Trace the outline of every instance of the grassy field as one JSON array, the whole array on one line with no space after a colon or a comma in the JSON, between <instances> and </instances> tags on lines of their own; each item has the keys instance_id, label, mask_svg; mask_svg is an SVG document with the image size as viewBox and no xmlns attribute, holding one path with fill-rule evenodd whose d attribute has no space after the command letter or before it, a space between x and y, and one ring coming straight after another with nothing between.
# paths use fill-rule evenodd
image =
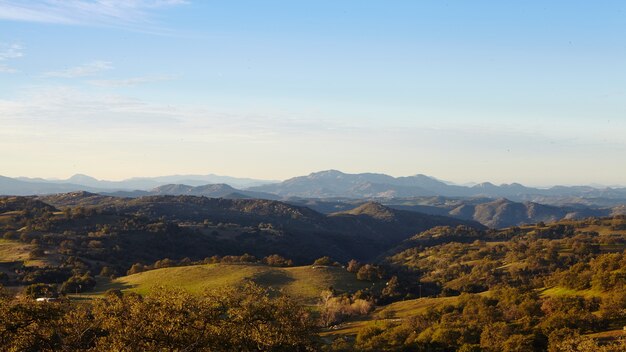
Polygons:
<instances>
[{"instance_id":1,"label":"grassy field","mask_svg":"<svg viewBox=\"0 0 626 352\"><path fill-rule=\"evenodd\" d=\"M380 308L373 313L373 317L376 319L383 319L387 318L394 319L403 319L423 313L429 307L445 304L452 304L458 301L458 297L430 297L396 302Z\"/></svg>"},{"instance_id":2,"label":"grassy field","mask_svg":"<svg viewBox=\"0 0 626 352\"><path fill-rule=\"evenodd\" d=\"M332 287L337 290L347 292L353 292L373 285L369 282L357 280L354 274L348 273L344 268L320 266L308 266L283 268L252 264L209 264L167 268L158 269L118 278L110 282L101 282L97 285L95 295L101 294L108 289L115 288L145 294L155 287L160 285L181 288L194 293L200 293L207 289L241 285L247 281L252 281L260 285L278 290L296 299L304 304L312 305L317 303L322 290Z\"/></svg>"},{"instance_id":3,"label":"grassy field","mask_svg":"<svg viewBox=\"0 0 626 352\"><path fill-rule=\"evenodd\" d=\"M338 337L345 336L355 336L359 330L366 326L381 324L385 321L401 321L408 318L425 312L426 308L446 304L454 304L458 299L458 297L428 297L423 298L396 302L383 307L379 307L373 312L368 315L347 321L335 327L325 330L321 334L328 342Z\"/></svg>"},{"instance_id":4,"label":"grassy field","mask_svg":"<svg viewBox=\"0 0 626 352\"><path fill-rule=\"evenodd\" d=\"M610 226L604 225L591 225L584 230L589 231L593 231L597 232L599 235L609 235L611 234L626 235L626 230L615 230L610 228Z\"/></svg>"},{"instance_id":5,"label":"grassy field","mask_svg":"<svg viewBox=\"0 0 626 352\"><path fill-rule=\"evenodd\" d=\"M615 341L621 338L626 338L626 330L622 329L617 329L586 335L593 338L604 342Z\"/></svg>"},{"instance_id":6,"label":"grassy field","mask_svg":"<svg viewBox=\"0 0 626 352\"><path fill-rule=\"evenodd\" d=\"M16 241L10 240L0 239L0 263L15 262L19 261L24 262L29 261L29 252L35 248L35 246L30 244L26 244Z\"/></svg>"},{"instance_id":7,"label":"grassy field","mask_svg":"<svg viewBox=\"0 0 626 352\"><path fill-rule=\"evenodd\" d=\"M550 288L544 289L541 293L542 296L564 296L568 295L573 296L581 296L587 298L598 297L602 298L605 294L602 291L590 289L582 290L576 290L558 286L555 286Z\"/></svg>"}]
</instances>

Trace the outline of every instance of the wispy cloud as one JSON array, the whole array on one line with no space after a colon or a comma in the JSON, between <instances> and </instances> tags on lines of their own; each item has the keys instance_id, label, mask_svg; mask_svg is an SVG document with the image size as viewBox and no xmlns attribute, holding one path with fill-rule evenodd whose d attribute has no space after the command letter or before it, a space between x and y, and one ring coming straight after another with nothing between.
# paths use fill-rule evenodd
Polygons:
<instances>
[{"instance_id":1,"label":"wispy cloud","mask_svg":"<svg viewBox=\"0 0 626 352\"><path fill-rule=\"evenodd\" d=\"M22 49L21 45L15 44L4 44L0 43L0 73L13 73L17 71L6 64L5 62L9 60L19 58L23 56Z\"/></svg>"},{"instance_id":2,"label":"wispy cloud","mask_svg":"<svg viewBox=\"0 0 626 352\"><path fill-rule=\"evenodd\" d=\"M139 29L152 23L153 14L156 10L188 3L184 0L49 0L28 2L12 0L0 0L0 19L18 21L74 25L109 26L134 28Z\"/></svg>"},{"instance_id":3,"label":"wispy cloud","mask_svg":"<svg viewBox=\"0 0 626 352\"><path fill-rule=\"evenodd\" d=\"M88 63L77 66L55 71L50 71L43 74L44 77L72 78L84 77L88 76L92 76L99 73L103 71L109 70L113 68L112 63L107 61L94 61L89 63Z\"/></svg>"},{"instance_id":4,"label":"wispy cloud","mask_svg":"<svg viewBox=\"0 0 626 352\"><path fill-rule=\"evenodd\" d=\"M276 135L303 135L332 125L331 121L324 122L293 119L286 116L238 111L220 111L207 106L172 105L160 102L151 102L116 94L104 94L86 91L64 86L36 87L23 92L13 99L0 99L0 125L7 127L0 132L0 138L5 134L14 134L21 130L24 135L31 133L48 133L52 130L70 135L86 135L110 132L125 134L127 130L132 136L142 132L154 137L175 134L200 142L207 138L214 140L225 140L261 143L272 142Z\"/></svg>"},{"instance_id":5,"label":"wispy cloud","mask_svg":"<svg viewBox=\"0 0 626 352\"><path fill-rule=\"evenodd\" d=\"M95 86L104 87L127 87L157 82L164 81L174 80L177 76L169 75L164 75L162 76L156 76L136 77L125 79L117 79L95 80L90 80L89 83Z\"/></svg>"}]
</instances>

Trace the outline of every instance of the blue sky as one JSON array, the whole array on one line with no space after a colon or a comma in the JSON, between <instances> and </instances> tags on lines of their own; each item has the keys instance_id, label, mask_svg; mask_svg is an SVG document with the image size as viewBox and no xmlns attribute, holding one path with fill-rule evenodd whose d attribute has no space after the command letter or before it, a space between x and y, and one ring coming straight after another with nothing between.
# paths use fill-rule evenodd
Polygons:
<instances>
[{"instance_id":1,"label":"blue sky","mask_svg":"<svg viewBox=\"0 0 626 352\"><path fill-rule=\"evenodd\" d=\"M626 20L626 4L622 1L320 1L235 1L130 0L0 1L0 174L8 176L66 177L79 172L106 179L188 173L210 173L277 179L333 168L349 172L382 172L397 176L422 173L461 183L470 181L519 182L531 185L572 184L626 184Z\"/></svg>"}]
</instances>

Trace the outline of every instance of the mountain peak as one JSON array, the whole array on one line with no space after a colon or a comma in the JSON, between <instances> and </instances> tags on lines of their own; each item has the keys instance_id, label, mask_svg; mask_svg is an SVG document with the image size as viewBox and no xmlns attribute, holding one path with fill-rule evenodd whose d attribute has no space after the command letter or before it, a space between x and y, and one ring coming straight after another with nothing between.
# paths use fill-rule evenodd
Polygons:
<instances>
[{"instance_id":1,"label":"mountain peak","mask_svg":"<svg viewBox=\"0 0 626 352\"><path fill-rule=\"evenodd\" d=\"M395 211L377 202L370 201L363 204L353 209L343 213L343 214L356 215L366 215L376 219L385 220L392 220L395 216Z\"/></svg>"},{"instance_id":2,"label":"mountain peak","mask_svg":"<svg viewBox=\"0 0 626 352\"><path fill-rule=\"evenodd\" d=\"M67 181L79 183L80 182L97 182L98 180L90 176L83 174L76 174L72 176L67 180Z\"/></svg>"},{"instance_id":3,"label":"mountain peak","mask_svg":"<svg viewBox=\"0 0 626 352\"><path fill-rule=\"evenodd\" d=\"M496 199L489 203L494 204L508 204L513 203L512 201L504 197L501 197Z\"/></svg>"},{"instance_id":4,"label":"mountain peak","mask_svg":"<svg viewBox=\"0 0 626 352\"><path fill-rule=\"evenodd\" d=\"M425 178L439 181L441 180L439 180L434 177L423 174L416 174L409 177L418 178Z\"/></svg>"},{"instance_id":5,"label":"mountain peak","mask_svg":"<svg viewBox=\"0 0 626 352\"><path fill-rule=\"evenodd\" d=\"M180 184L168 184L160 186L153 188L151 192L162 194L177 194L182 192L184 193L188 192L194 188L194 187L188 185Z\"/></svg>"},{"instance_id":6,"label":"mountain peak","mask_svg":"<svg viewBox=\"0 0 626 352\"><path fill-rule=\"evenodd\" d=\"M335 178L345 176L346 174L338 170L332 169L328 169L330 170L326 170L312 173L307 176L307 177L312 179L321 178Z\"/></svg>"},{"instance_id":7,"label":"mountain peak","mask_svg":"<svg viewBox=\"0 0 626 352\"><path fill-rule=\"evenodd\" d=\"M476 185L471 188L474 188L491 189L499 187L494 184L490 182L484 182L482 183L476 184Z\"/></svg>"}]
</instances>

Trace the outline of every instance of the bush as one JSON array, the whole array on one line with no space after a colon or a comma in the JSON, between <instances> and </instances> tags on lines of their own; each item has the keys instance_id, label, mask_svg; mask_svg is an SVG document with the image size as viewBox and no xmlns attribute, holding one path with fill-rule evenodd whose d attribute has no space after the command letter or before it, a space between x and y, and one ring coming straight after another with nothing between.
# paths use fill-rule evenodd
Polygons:
<instances>
[{"instance_id":1,"label":"bush","mask_svg":"<svg viewBox=\"0 0 626 352\"><path fill-rule=\"evenodd\" d=\"M89 274L85 274L81 276L79 275L74 275L61 285L61 292L66 294L71 293L79 293L91 290L96 286L96 282Z\"/></svg>"},{"instance_id":2,"label":"bush","mask_svg":"<svg viewBox=\"0 0 626 352\"><path fill-rule=\"evenodd\" d=\"M18 234L14 231L8 231L3 234L3 238L7 240L15 240L19 238Z\"/></svg>"},{"instance_id":3,"label":"bush","mask_svg":"<svg viewBox=\"0 0 626 352\"><path fill-rule=\"evenodd\" d=\"M44 250L40 248L37 248L29 252L29 258L31 259L35 259L43 257L45 255L45 251Z\"/></svg>"},{"instance_id":4,"label":"bush","mask_svg":"<svg viewBox=\"0 0 626 352\"><path fill-rule=\"evenodd\" d=\"M326 256L319 258L314 261L313 265L326 266L330 266L334 263L333 262L330 257Z\"/></svg>"},{"instance_id":5,"label":"bush","mask_svg":"<svg viewBox=\"0 0 626 352\"><path fill-rule=\"evenodd\" d=\"M264 258L263 261L266 264L270 266L283 267L289 266L293 266L293 261L276 254L274 254Z\"/></svg>"},{"instance_id":6,"label":"bush","mask_svg":"<svg viewBox=\"0 0 626 352\"><path fill-rule=\"evenodd\" d=\"M379 269L373 265L367 264L363 266L362 266L357 273L357 279L359 280L370 281L374 281L378 279L382 278L382 274Z\"/></svg>"},{"instance_id":7,"label":"bush","mask_svg":"<svg viewBox=\"0 0 626 352\"><path fill-rule=\"evenodd\" d=\"M38 284L33 284L26 287L24 293L27 297L35 299L35 298L46 297L50 298L57 297L58 293L57 286L53 284L49 284L37 283Z\"/></svg>"},{"instance_id":8,"label":"bush","mask_svg":"<svg viewBox=\"0 0 626 352\"><path fill-rule=\"evenodd\" d=\"M113 270L109 267L108 266L104 266L101 270L99 275L103 277L105 277L112 278L115 274Z\"/></svg>"},{"instance_id":9,"label":"bush","mask_svg":"<svg viewBox=\"0 0 626 352\"><path fill-rule=\"evenodd\" d=\"M6 285L9 281L9 277L6 273L2 272L0 272L0 285ZM0 289L1 291L1 286Z\"/></svg>"},{"instance_id":10,"label":"bush","mask_svg":"<svg viewBox=\"0 0 626 352\"><path fill-rule=\"evenodd\" d=\"M127 275L130 275L142 272L146 270L144 265L140 263L136 263L131 266L131 268L127 271Z\"/></svg>"},{"instance_id":11,"label":"bush","mask_svg":"<svg viewBox=\"0 0 626 352\"><path fill-rule=\"evenodd\" d=\"M347 271L353 273L357 273L362 266L362 264L357 261L353 259L349 261L346 269Z\"/></svg>"}]
</instances>

